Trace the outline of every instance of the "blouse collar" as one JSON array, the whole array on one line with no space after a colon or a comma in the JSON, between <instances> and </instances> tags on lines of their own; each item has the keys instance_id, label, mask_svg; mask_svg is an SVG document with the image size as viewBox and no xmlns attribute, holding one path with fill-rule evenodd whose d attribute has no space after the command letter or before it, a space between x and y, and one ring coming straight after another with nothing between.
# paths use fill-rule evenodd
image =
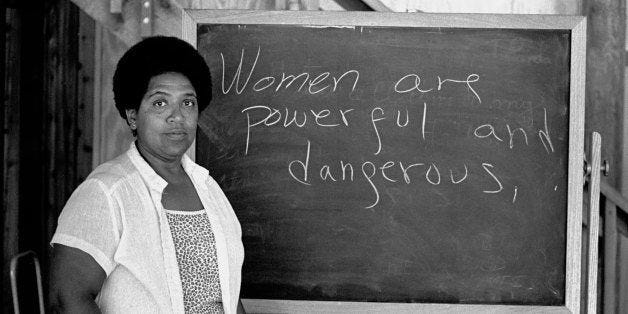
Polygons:
<instances>
[{"instance_id":1,"label":"blouse collar","mask_svg":"<svg viewBox=\"0 0 628 314\"><path fill-rule=\"evenodd\" d=\"M153 169L140 154L136 146L135 142L134 140L131 144L127 154L131 161L147 184L149 188L161 192L167 187L167 182L160 176ZM197 183L204 182L208 176L208 171L194 162L186 153L182 157L181 162L184 170L193 181Z\"/></svg>"}]
</instances>

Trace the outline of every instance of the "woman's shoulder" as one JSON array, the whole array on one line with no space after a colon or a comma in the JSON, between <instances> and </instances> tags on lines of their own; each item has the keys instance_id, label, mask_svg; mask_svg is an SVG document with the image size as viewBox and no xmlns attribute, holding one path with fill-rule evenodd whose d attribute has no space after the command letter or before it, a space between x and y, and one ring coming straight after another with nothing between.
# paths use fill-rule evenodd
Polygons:
<instances>
[{"instance_id":1,"label":"woman's shoulder","mask_svg":"<svg viewBox=\"0 0 628 314\"><path fill-rule=\"evenodd\" d=\"M137 169L133 165L127 154L123 154L96 167L89 175L85 181L94 180L98 181L106 187L111 188L121 182L126 182L132 176L137 173Z\"/></svg>"}]
</instances>

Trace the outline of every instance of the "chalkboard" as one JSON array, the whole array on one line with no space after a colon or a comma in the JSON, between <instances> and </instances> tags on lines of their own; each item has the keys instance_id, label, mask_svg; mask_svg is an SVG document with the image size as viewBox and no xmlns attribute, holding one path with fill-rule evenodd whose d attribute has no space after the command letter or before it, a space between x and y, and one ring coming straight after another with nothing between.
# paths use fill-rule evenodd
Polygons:
<instances>
[{"instance_id":1,"label":"chalkboard","mask_svg":"<svg viewBox=\"0 0 628 314\"><path fill-rule=\"evenodd\" d=\"M260 24L243 18L227 23L198 23L196 45L211 68L214 99L200 116L195 159L219 182L233 206L242 226L245 251L242 298L290 300L565 306L568 287L568 213L573 210L573 160L575 138L582 138L576 124L573 83L574 36L571 28L464 27L375 25L366 19L349 24L287 23L277 15Z\"/></svg>"}]
</instances>

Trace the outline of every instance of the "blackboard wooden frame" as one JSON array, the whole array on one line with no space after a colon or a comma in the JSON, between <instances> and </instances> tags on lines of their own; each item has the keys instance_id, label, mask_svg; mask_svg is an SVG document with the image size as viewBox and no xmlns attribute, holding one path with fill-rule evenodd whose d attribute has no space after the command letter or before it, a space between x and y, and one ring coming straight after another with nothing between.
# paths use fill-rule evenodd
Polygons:
<instances>
[{"instance_id":1,"label":"blackboard wooden frame","mask_svg":"<svg viewBox=\"0 0 628 314\"><path fill-rule=\"evenodd\" d=\"M195 46L197 41L197 25L202 24L252 24L340 26L345 25L406 27L478 28L546 30L566 30L571 32L571 38L569 131L568 198L565 288L565 306L529 306L399 303L346 302L273 300L243 299L247 312L279 313L310 312L367 312L483 313L487 312L496 313L580 313L582 205L583 198L584 120L585 58L586 48L586 18L578 16L522 15L463 14L438 14L359 12L275 11L207 10L184 10L182 21L183 25L181 37ZM194 154L193 148L189 153Z\"/></svg>"}]
</instances>

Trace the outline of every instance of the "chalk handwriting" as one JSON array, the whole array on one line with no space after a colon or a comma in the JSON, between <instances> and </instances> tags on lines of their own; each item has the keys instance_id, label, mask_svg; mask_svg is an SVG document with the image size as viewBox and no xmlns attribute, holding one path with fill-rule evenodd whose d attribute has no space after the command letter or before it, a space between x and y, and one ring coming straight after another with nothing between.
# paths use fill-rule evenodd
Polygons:
<instances>
[{"instance_id":1,"label":"chalk handwriting","mask_svg":"<svg viewBox=\"0 0 628 314\"><path fill-rule=\"evenodd\" d=\"M394 91L401 94L416 91L422 93L428 93L433 91L434 87L430 88L426 88L421 85L423 82L419 74L411 73L400 78L394 85ZM443 78L441 76L437 76L437 83L436 90L441 91L445 85L459 84L461 83L466 85L468 89L480 103L482 102L479 95L472 85L472 83L477 83L481 77L477 74L469 74L466 79L462 80Z\"/></svg>"},{"instance_id":2,"label":"chalk handwriting","mask_svg":"<svg viewBox=\"0 0 628 314\"><path fill-rule=\"evenodd\" d=\"M425 140L425 128L427 112L427 105L424 101L423 111L422 120L422 125L421 129L422 139Z\"/></svg>"},{"instance_id":3,"label":"chalk handwriting","mask_svg":"<svg viewBox=\"0 0 628 314\"><path fill-rule=\"evenodd\" d=\"M371 112L371 121L377 140L377 149L375 153L373 154L378 155L381 151L382 146L381 139L376 123L377 122L385 119L385 117L383 117L384 112L382 108L378 107L375 107ZM375 112L378 111L380 116L377 118L375 118Z\"/></svg>"},{"instance_id":4,"label":"chalk handwriting","mask_svg":"<svg viewBox=\"0 0 628 314\"><path fill-rule=\"evenodd\" d=\"M543 145L548 154L550 153L550 149L553 154L554 150L553 145L549 135L549 132L547 122L547 112L545 107L544 110L544 129L538 131L539 138L540 138Z\"/></svg>"},{"instance_id":5,"label":"chalk handwriting","mask_svg":"<svg viewBox=\"0 0 628 314\"><path fill-rule=\"evenodd\" d=\"M371 191L372 199L364 208L371 209L378 205L381 198L380 190L382 182L387 182L399 184L427 184L431 186L441 186L445 187L462 184L484 184L482 192L488 194L496 194L504 191L504 186L495 166L488 162L481 162L470 167L469 162L463 162L457 166L442 166L436 161L419 162L409 163L403 161L389 160L380 163L368 160L360 162L356 167L360 170L358 178L354 176L354 163L343 160L327 162L321 162L311 159L311 143L308 139L305 151L300 157L290 161L288 165L288 175L299 184L308 186L324 184L339 184L345 182L357 182L364 181ZM442 170L449 171L449 180L443 180ZM313 177L307 176L313 169L318 175ZM475 181L470 181L469 173L474 173ZM515 187L513 201L515 201L518 187Z\"/></svg>"},{"instance_id":6,"label":"chalk handwriting","mask_svg":"<svg viewBox=\"0 0 628 314\"><path fill-rule=\"evenodd\" d=\"M468 174L468 169L466 164L464 164L464 167L465 171L464 176L460 179L458 180L454 179L453 172L450 168L450 174L451 182L454 184L458 184L462 182L467 178Z\"/></svg>"},{"instance_id":7,"label":"chalk handwriting","mask_svg":"<svg viewBox=\"0 0 628 314\"><path fill-rule=\"evenodd\" d=\"M361 165L362 172L365 178L366 179L373 190L373 192L375 195L375 200L371 205L364 207L368 209L375 207L379 202L379 193L378 189L373 182L372 179L376 172L376 168L374 164L370 161L366 161ZM369 165L372 170L370 175L366 173L365 166Z\"/></svg>"},{"instance_id":8,"label":"chalk handwriting","mask_svg":"<svg viewBox=\"0 0 628 314\"><path fill-rule=\"evenodd\" d=\"M519 139L518 141L525 144L525 146L529 146L528 136L526 130L520 127L516 128L511 127L508 123L505 126L508 139L508 146L511 150L515 145L515 139ZM541 143L548 154L554 152L554 149L551 138L549 133L546 108L543 108L544 117L543 120L543 128L538 130L538 135ZM493 138L498 141L503 142L503 140L493 125L489 123L483 124L475 128L473 133L475 137L482 139L489 138Z\"/></svg>"},{"instance_id":9,"label":"chalk handwriting","mask_svg":"<svg viewBox=\"0 0 628 314\"><path fill-rule=\"evenodd\" d=\"M504 141L499 137L498 137L493 126L490 124L485 124L478 126L474 131L474 135L479 138L484 138L488 137L492 135L493 137L499 141Z\"/></svg>"},{"instance_id":10,"label":"chalk handwriting","mask_svg":"<svg viewBox=\"0 0 628 314\"><path fill-rule=\"evenodd\" d=\"M359 80L360 74L358 70L350 69L338 75L333 75L328 71L317 73L304 72L288 74L284 72L280 74L262 76L252 83L251 90L255 92L261 92L267 90L273 92L277 92L281 90L290 90L299 92L303 92L314 95L324 92L336 92L341 86L343 81L347 81L351 88L351 92L355 91ZM225 76L227 62L223 53L220 53L222 68L221 80L222 94L229 94L235 86L235 94L240 95L245 91L254 74L261 54L261 47L258 46L257 52L254 60L247 73L243 75L243 66L245 58L245 49L241 50L238 66L235 72L231 77L231 82L227 84L228 79ZM241 76L247 77L241 82Z\"/></svg>"},{"instance_id":11,"label":"chalk handwriting","mask_svg":"<svg viewBox=\"0 0 628 314\"><path fill-rule=\"evenodd\" d=\"M407 166L409 167L404 167L402 162L399 162L399 165L403 174L404 180L406 184L410 184L411 182L410 176L408 174L408 170L413 167L419 166L423 166L425 164L421 163L414 163Z\"/></svg>"},{"instance_id":12,"label":"chalk handwriting","mask_svg":"<svg viewBox=\"0 0 628 314\"><path fill-rule=\"evenodd\" d=\"M241 94L248 83L254 70L258 60L261 47L258 47L257 55L249 73L243 86L240 86L240 77L242 72L242 68L244 55L244 49L242 49L241 54L240 61L238 67L229 87L225 89L225 65L224 54L220 53L222 64L222 90L223 94L228 94L235 83L236 94Z\"/></svg>"},{"instance_id":13,"label":"chalk handwriting","mask_svg":"<svg viewBox=\"0 0 628 314\"><path fill-rule=\"evenodd\" d=\"M397 112L397 126L401 127L405 127L408 125L409 121L409 114L407 109L406 107L405 114L405 121L403 124L400 122L400 118L401 114L399 110Z\"/></svg>"},{"instance_id":14,"label":"chalk handwriting","mask_svg":"<svg viewBox=\"0 0 628 314\"><path fill-rule=\"evenodd\" d=\"M528 145L528 141L527 134L523 128L516 128L513 130L511 130L511 128L509 124L506 124L509 136L509 148L512 149L514 145L513 139L516 131L519 131L523 137L524 140L526 145Z\"/></svg>"},{"instance_id":15,"label":"chalk handwriting","mask_svg":"<svg viewBox=\"0 0 628 314\"><path fill-rule=\"evenodd\" d=\"M288 166L288 170L292 178L294 179L298 182L302 184L308 185L312 185L308 182L308 177L309 161L311 144L309 140L307 142L307 148L306 153L305 162L304 162L300 160L294 160L290 162ZM298 167L299 166L300 166L303 173L302 179L301 179L294 174L292 166L296 163Z\"/></svg>"},{"instance_id":16,"label":"chalk handwriting","mask_svg":"<svg viewBox=\"0 0 628 314\"><path fill-rule=\"evenodd\" d=\"M387 119L384 109L380 107L376 107L371 110L370 117L371 123L375 136L377 144L377 148L374 155L380 154L382 150L382 140L377 122ZM409 126L410 120L410 116L409 111L406 107L405 112L405 120L402 124L400 121L402 114L402 110L396 110L396 126L401 128ZM421 130L421 135L424 141L425 137L425 129L427 110L427 105L428 104L424 103Z\"/></svg>"},{"instance_id":17,"label":"chalk handwriting","mask_svg":"<svg viewBox=\"0 0 628 314\"><path fill-rule=\"evenodd\" d=\"M431 163L428 169L425 174L425 177L428 182L433 185L439 185L441 181L440 171L434 163ZM433 170L434 171L436 176L436 180L434 181L432 180L434 180L433 176L431 179L430 174Z\"/></svg>"},{"instance_id":18,"label":"chalk handwriting","mask_svg":"<svg viewBox=\"0 0 628 314\"><path fill-rule=\"evenodd\" d=\"M487 173L494 179L495 183L497 183L498 187L498 189L494 190L485 190L482 192L487 193L498 193L502 191L503 190L503 186L498 177L490 170L495 167L492 164L488 163L482 163L482 166Z\"/></svg>"},{"instance_id":19,"label":"chalk handwriting","mask_svg":"<svg viewBox=\"0 0 628 314\"><path fill-rule=\"evenodd\" d=\"M311 154L313 143L308 139L298 155L286 160L288 177L298 185L309 187L325 184L330 185L349 183L363 185L368 194L363 208L374 209L390 191L390 185L421 185L432 190L471 186L480 193L504 196L507 202L515 203L519 194L526 191L511 182L497 163L478 156L462 156L453 160L432 158L429 152L422 157L403 155L406 160L397 160L385 157L387 140L398 143L394 137L403 132L404 137L410 136L423 143L416 149L430 149L444 145L440 139L452 136L468 137L494 145L500 149L525 149L532 146L540 150L541 145L548 154L555 153L554 140L550 132L547 109L543 107L543 123L532 118L535 103L528 100L489 100L475 116L452 112L450 108L462 102L464 106L476 106L482 102L478 89L481 75L469 72L457 77L438 75L424 77L414 72L377 82L371 87L377 103L368 104L367 108L359 108L356 102L362 95L369 96L369 89L359 88L360 72L351 68L328 72L321 66L309 64L303 66L304 71L285 72L279 60L270 68L260 66L267 57L260 46L255 53L241 49L238 60L229 60L221 53L221 92L235 96L245 93L265 93L258 104L249 105L240 111L246 121L246 140L243 155L249 155L253 137L266 128L283 128L309 134L298 129L313 128L343 131L354 126L372 128L370 142L358 145L375 145L375 149L369 148L367 156L344 156L340 158L320 160L328 154ZM267 97L288 92L307 96L322 95L319 99L331 102L318 102L318 106L310 107L307 102L278 105ZM486 109L509 112L508 116L500 120L496 117L484 114ZM386 132L389 127L404 128L398 134ZM340 98L332 94L345 89L348 93ZM450 89L457 89L454 94L464 94L451 96ZM446 116L438 113L444 106ZM326 143L317 139L314 145ZM426 143L426 132L430 135Z\"/></svg>"},{"instance_id":20,"label":"chalk handwriting","mask_svg":"<svg viewBox=\"0 0 628 314\"><path fill-rule=\"evenodd\" d=\"M397 180L389 178L386 174L384 170L394 166L395 164L395 162L391 161L387 161L385 164L378 168L381 170L382 176L382 177L388 181L393 182L397 182Z\"/></svg>"},{"instance_id":21,"label":"chalk handwriting","mask_svg":"<svg viewBox=\"0 0 628 314\"><path fill-rule=\"evenodd\" d=\"M268 127L276 125L286 128L293 126L301 128L305 126L309 122L320 127L336 127L340 126L349 127L348 113L354 109L342 109L334 111L336 119L331 118L332 111L328 109L318 110L299 111L295 110L289 111L286 107L283 111L272 107L261 105L245 107L242 111L246 116L247 126L245 149L245 155L247 155L249 148L252 128L261 125ZM263 117L256 120L251 120L252 114L257 114L254 116ZM302 120L297 120L297 117L302 117ZM340 121L337 120L339 115ZM307 119L311 116L310 120Z\"/></svg>"}]
</instances>

